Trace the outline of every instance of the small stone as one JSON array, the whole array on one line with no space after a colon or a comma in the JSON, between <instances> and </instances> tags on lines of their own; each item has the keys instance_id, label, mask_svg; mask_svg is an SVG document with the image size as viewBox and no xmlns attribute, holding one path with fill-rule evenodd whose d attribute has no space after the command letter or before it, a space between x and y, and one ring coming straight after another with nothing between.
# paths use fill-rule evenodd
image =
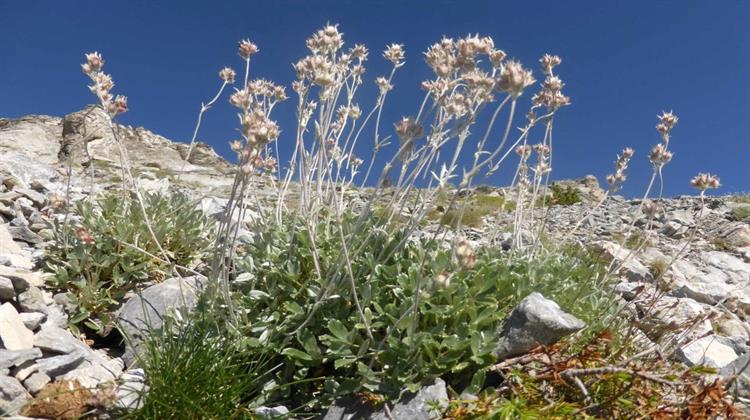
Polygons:
<instances>
[{"instance_id":1,"label":"small stone","mask_svg":"<svg viewBox=\"0 0 750 420\"><path fill-rule=\"evenodd\" d=\"M0 369L3 369L21 365L26 362L34 360L42 357L42 353L40 349L36 348L25 350L12 351L8 350L0 350Z\"/></svg>"},{"instance_id":2,"label":"small stone","mask_svg":"<svg viewBox=\"0 0 750 420\"><path fill-rule=\"evenodd\" d=\"M35 233L25 226L12 226L7 229L15 241L16 240L30 244L34 245L43 243L44 239L40 236Z\"/></svg>"},{"instance_id":3,"label":"small stone","mask_svg":"<svg viewBox=\"0 0 750 420\"><path fill-rule=\"evenodd\" d=\"M720 369L728 365L738 358L737 354L731 346L723 343L720 337L716 336L706 336L678 349L677 354L678 358L689 366L703 365L704 366Z\"/></svg>"},{"instance_id":4,"label":"small stone","mask_svg":"<svg viewBox=\"0 0 750 420\"><path fill-rule=\"evenodd\" d=\"M0 308L0 337L5 348L9 350L24 350L33 348L33 332L24 325L19 315L14 306L10 303L6 302Z\"/></svg>"},{"instance_id":5,"label":"small stone","mask_svg":"<svg viewBox=\"0 0 750 420\"><path fill-rule=\"evenodd\" d=\"M428 420L441 418L441 413L447 406L449 402L446 385L442 379L436 378L433 382L422 387L416 394L405 392L401 398L391 409L390 417L383 409L376 412L368 405L362 403L358 398L347 397L336 400L326 413L322 420L352 420L359 419L386 420L391 419Z\"/></svg>"},{"instance_id":6,"label":"small stone","mask_svg":"<svg viewBox=\"0 0 750 420\"><path fill-rule=\"evenodd\" d=\"M11 415L17 412L20 408L24 406L26 402L30 397L26 390L17 379L7 376L0 376L0 414L7 414Z\"/></svg>"},{"instance_id":7,"label":"small stone","mask_svg":"<svg viewBox=\"0 0 750 420\"><path fill-rule=\"evenodd\" d=\"M77 367L84 359L83 353L78 352L71 354L51 357L37 360L35 364L36 370L44 373L54 378L63 375Z\"/></svg>"},{"instance_id":8,"label":"small stone","mask_svg":"<svg viewBox=\"0 0 750 420\"><path fill-rule=\"evenodd\" d=\"M38 333L34 335L33 340L34 346L48 352L63 354L68 354L81 349L82 344L68 331L54 326L49 326L45 324Z\"/></svg>"},{"instance_id":9,"label":"small stone","mask_svg":"<svg viewBox=\"0 0 750 420\"><path fill-rule=\"evenodd\" d=\"M28 280L22 277L16 276L8 276L11 281L16 293L21 293L29 289L31 285L30 284Z\"/></svg>"},{"instance_id":10,"label":"small stone","mask_svg":"<svg viewBox=\"0 0 750 420\"><path fill-rule=\"evenodd\" d=\"M6 220L15 218L16 214L15 210L1 203L0 204L0 216L5 216Z\"/></svg>"},{"instance_id":11,"label":"small stone","mask_svg":"<svg viewBox=\"0 0 750 420\"><path fill-rule=\"evenodd\" d=\"M131 410L139 408L142 404L140 396L149 389L145 382L145 375L143 369L130 369L120 376L121 385L117 389L117 398L116 407Z\"/></svg>"},{"instance_id":12,"label":"small stone","mask_svg":"<svg viewBox=\"0 0 750 420\"><path fill-rule=\"evenodd\" d=\"M43 294L39 288L33 286L18 295L18 302L23 311L28 312L36 312L47 313L48 311Z\"/></svg>"},{"instance_id":13,"label":"small stone","mask_svg":"<svg viewBox=\"0 0 750 420\"><path fill-rule=\"evenodd\" d=\"M284 406L280 406L270 407L262 406L254 409L253 412L259 419L272 419L285 418L288 416L289 412L288 408Z\"/></svg>"},{"instance_id":14,"label":"small stone","mask_svg":"<svg viewBox=\"0 0 750 420\"><path fill-rule=\"evenodd\" d=\"M495 354L498 359L502 359L526 353L538 345L549 345L558 341L562 338L585 327L585 323L574 316L562 311L557 303L546 298L535 291L522 300L506 320L502 330L500 342L496 348Z\"/></svg>"},{"instance_id":15,"label":"small stone","mask_svg":"<svg viewBox=\"0 0 750 420\"><path fill-rule=\"evenodd\" d=\"M740 337L746 341L750 339L750 331L746 325L738 319L727 316L723 316L714 322L716 332L728 337Z\"/></svg>"},{"instance_id":16,"label":"small stone","mask_svg":"<svg viewBox=\"0 0 750 420\"><path fill-rule=\"evenodd\" d=\"M75 380L79 382L82 387L89 388L94 388L104 383L116 380L122 373L124 365L121 359L117 358L111 360L104 364L97 362L91 362L85 361L75 369L65 374L61 379L68 380Z\"/></svg>"},{"instance_id":17,"label":"small stone","mask_svg":"<svg viewBox=\"0 0 750 420\"><path fill-rule=\"evenodd\" d=\"M40 372L36 372L26 379L23 383L26 388L32 395L37 393L43 389L46 384L50 383L51 379L47 374Z\"/></svg>"},{"instance_id":18,"label":"small stone","mask_svg":"<svg viewBox=\"0 0 750 420\"><path fill-rule=\"evenodd\" d=\"M0 253L7 254L18 254L22 253L22 248L14 241L12 236L7 225L0 224Z\"/></svg>"},{"instance_id":19,"label":"small stone","mask_svg":"<svg viewBox=\"0 0 750 420\"><path fill-rule=\"evenodd\" d=\"M17 192L26 197L33 202L36 207L40 209L43 208L47 201L47 199L45 195L31 189L23 188L15 188L14 191Z\"/></svg>"},{"instance_id":20,"label":"small stone","mask_svg":"<svg viewBox=\"0 0 750 420\"><path fill-rule=\"evenodd\" d=\"M46 318L45 314L37 312L25 312L20 314L19 314L22 321L27 328L33 331L37 329Z\"/></svg>"},{"instance_id":21,"label":"small stone","mask_svg":"<svg viewBox=\"0 0 750 420\"><path fill-rule=\"evenodd\" d=\"M15 289L10 279L0 276L0 301L6 301L15 299L16 295Z\"/></svg>"}]
</instances>

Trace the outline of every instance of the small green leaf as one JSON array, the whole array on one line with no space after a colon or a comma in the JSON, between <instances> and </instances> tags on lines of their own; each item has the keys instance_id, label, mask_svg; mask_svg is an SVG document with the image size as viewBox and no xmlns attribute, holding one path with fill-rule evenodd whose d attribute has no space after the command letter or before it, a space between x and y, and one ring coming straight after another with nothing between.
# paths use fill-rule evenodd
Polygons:
<instances>
[{"instance_id":1,"label":"small green leaf","mask_svg":"<svg viewBox=\"0 0 750 420\"><path fill-rule=\"evenodd\" d=\"M291 348L286 348L280 353L283 355L296 359L306 361L312 361L313 357L306 353L297 349Z\"/></svg>"},{"instance_id":2,"label":"small green leaf","mask_svg":"<svg viewBox=\"0 0 750 420\"><path fill-rule=\"evenodd\" d=\"M337 338L341 340L348 341L348 337L349 333L348 331L342 322L336 319L329 321L328 326L329 331Z\"/></svg>"},{"instance_id":3,"label":"small green leaf","mask_svg":"<svg viewBox=\"0 0 750 420\"><path fill-rule=\"evenodd\" d=\"M349 358L340 358L335 360L334 363L334 367L337 369L349 366L354 363L357 359L353 357Z\"/></svg>"}]
</instances>

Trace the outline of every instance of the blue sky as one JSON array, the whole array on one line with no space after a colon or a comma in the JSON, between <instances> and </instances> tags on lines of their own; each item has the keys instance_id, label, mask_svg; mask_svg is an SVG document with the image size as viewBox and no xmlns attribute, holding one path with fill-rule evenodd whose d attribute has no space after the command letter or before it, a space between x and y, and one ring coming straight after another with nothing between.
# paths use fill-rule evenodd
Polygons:
<instances>
[{"instance_id":1,"label":"blue sky","mask_svg":"<svg viewBox=\"0 0 750 420\"><path fill-rule=\"evenodd\" d=\"M93 100L79 67L85 52L100 50L117 84L115 92L128 95L131 111L120 118L123 123L144 127L175 140L189 140L200 103L213 95L220 83L216 72L223 66L242 67L236 52L236 41L249 37L262 48L253 64L253 74L289 85L295 74L290 64L306 54L304 39L327 22L338 23L348 45L364 42L371 50L367 76L373 78L389 69L378 53L388 42L405 43L408 62L395 79L396 90L382 117L389 127L401 116L414 114L422 97L418 82L430 76L421 52L444 35L458 37L471 33L493 36L496 46L537 71L537 59L548 51L564 58L558 71L574 104L560 111L555 124L554 179L570 178L592 173L601 179L610 171L616 154L627 145L637 150L623 194L636 197L644 190L651 172L646 153L659 140L654 127L657 113L672 109L681 119L673 134L674 159L665 169L666 195L693 193L688 180L700 170L719 174L724 185L717 193L749 192L750 184L750 1L438 1L310 1L261 2L131 1L114 3L73 1L0 1L0 38L3 50L0 65L0 117L17 117L29 114L63 115L80 109ZM236 116L224 98L208 113L199 138L229 157L227 142L236 137ZM282 158L290 151L293 132L294 100L281 104L275 115L284 131L280 143ZM369 104L376 88L369 82L360 103ZM495 183L507 182L507 172L488 180Z\"/></svg>"}]
</instances>

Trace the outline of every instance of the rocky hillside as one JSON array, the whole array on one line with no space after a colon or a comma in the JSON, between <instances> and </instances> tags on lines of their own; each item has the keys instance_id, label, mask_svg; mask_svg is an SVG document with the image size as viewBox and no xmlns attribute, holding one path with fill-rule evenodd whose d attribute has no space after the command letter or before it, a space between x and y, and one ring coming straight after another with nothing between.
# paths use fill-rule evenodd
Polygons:
<instances>
[{"instance_id":1,"label":"rocky hillside","mask_svg":"<svg viewBox=\"0 0 750 420\"><path fill-rule=\"evenodd\" d=\"M124 365L122 348L116 344L92 349L90 343L66 330L65 300L45 288L43 249L50 239L55 199L69 193L73 201L110 188L116 188L123 183L118 151L105 116L92 107L63 117L31 116L15 119L0 119L0 345L0 411L15 412L48 384L61 379L75 379L88 388L109 382L120 384L113 390L120 405L131 404L131 387L139 387L141 372ZM662 209L654 219L647 219L640 211L641 202L613 196L586 217L603 195L594 177L579 180L559 183L577 190L583 201L569 205L556 205L548 208L545 238L553 243L580 242L617 266L620 280L615 289L627 310L632 312L645 341L671 339L678 347L675 357L688 365L703 365L716 368L719 375L726 378L745 369L750 359L750 205L745 198L711 197L699 218L700 200L694 196L661 200ZM155 191L186 190L202 200L203 211L212 216L221 211L222 199L231 187L233 167L206 145L197 144L186 163L187 147L144 129L116 125L142 188ZM509 234L486 231L481 223L465 230L464 235L476 244L508 247ZM482 216L486 226L512 224L512 213L494 211ZM503 189L483 188L471 192L474 196L500 197ZM750 376L745 372L738 382L740 391L747 392ZM426 233L437 227L434 223L423 228Z\"/></svg>"}]
</instances>

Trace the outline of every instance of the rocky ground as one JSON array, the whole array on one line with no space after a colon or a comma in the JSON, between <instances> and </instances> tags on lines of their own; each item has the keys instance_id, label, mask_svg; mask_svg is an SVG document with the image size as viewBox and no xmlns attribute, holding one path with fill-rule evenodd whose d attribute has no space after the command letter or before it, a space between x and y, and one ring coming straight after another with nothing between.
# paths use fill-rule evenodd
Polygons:
<instances>
[{"instance_id":1,"label":"rocky ground","mask_svg":"<svg viewBox=\"0 0 750 420\"><path fill-rule=\"evenodd\" d=\"M133 403L134 392L142 386L142 371L131 368L132 352L117 343L95 344L66 330L65 295L54 295L45 286L43 249L51 237L50 222L61 215L54 212L55 200L68 195L73 201L122 184L123 177L114 140L103 116L95 110L87 109L63 117L31 116L14 120L0 119L0 344L0 412L14 413L51 383L62 380L76 380L85 388L109 384L113 398L123 407ZM602 207L594 208L603 194L594 178L586 178L571 182L584 198L580 204L550 207L545 237L551 241L573 241L589 245L616 265L620 281L614 288L636 318L645 340L672 342L676 348L675 357L688 365L704 365L716 368L724 378L743 371L750 357L750 220L736 209L748 205L726 197L709 197L699 219L701 201L694 196L662 200L663 211L654 219L647 219L639 212L641 202L611 196ZM142 188L162 192L176 188L191 191L207 214L214 216L220 212L232 180L232 168L209 147L198 144L186 164L187 146L164 138L141 128L118 127ZM165 307L177 302L177 286L167 281L154 286L143 295ZM437 382L416 394L413 405L394 408L408 418L421 400L445 398L445 385ZM143 307L137 300L124 304L120 318L138 335L137 307ZM480 228L466 230L465 235L476 242L487 245L489 236ZM488 216L487 225L511 223L512 213L500 213ZM743 393L750 387L750 375L744 372L738 384ZM341 418L346 409L334 406L329 418ZM503 191L483 188L481 194L499 194ZM268 409L268 417L282 412L280 408ZM201 280L194 277L190 286L200 288ZM509 238L499 235L499 247ZM270 190L259 181L258 191Z\"/></svg>"}]
</instances>

